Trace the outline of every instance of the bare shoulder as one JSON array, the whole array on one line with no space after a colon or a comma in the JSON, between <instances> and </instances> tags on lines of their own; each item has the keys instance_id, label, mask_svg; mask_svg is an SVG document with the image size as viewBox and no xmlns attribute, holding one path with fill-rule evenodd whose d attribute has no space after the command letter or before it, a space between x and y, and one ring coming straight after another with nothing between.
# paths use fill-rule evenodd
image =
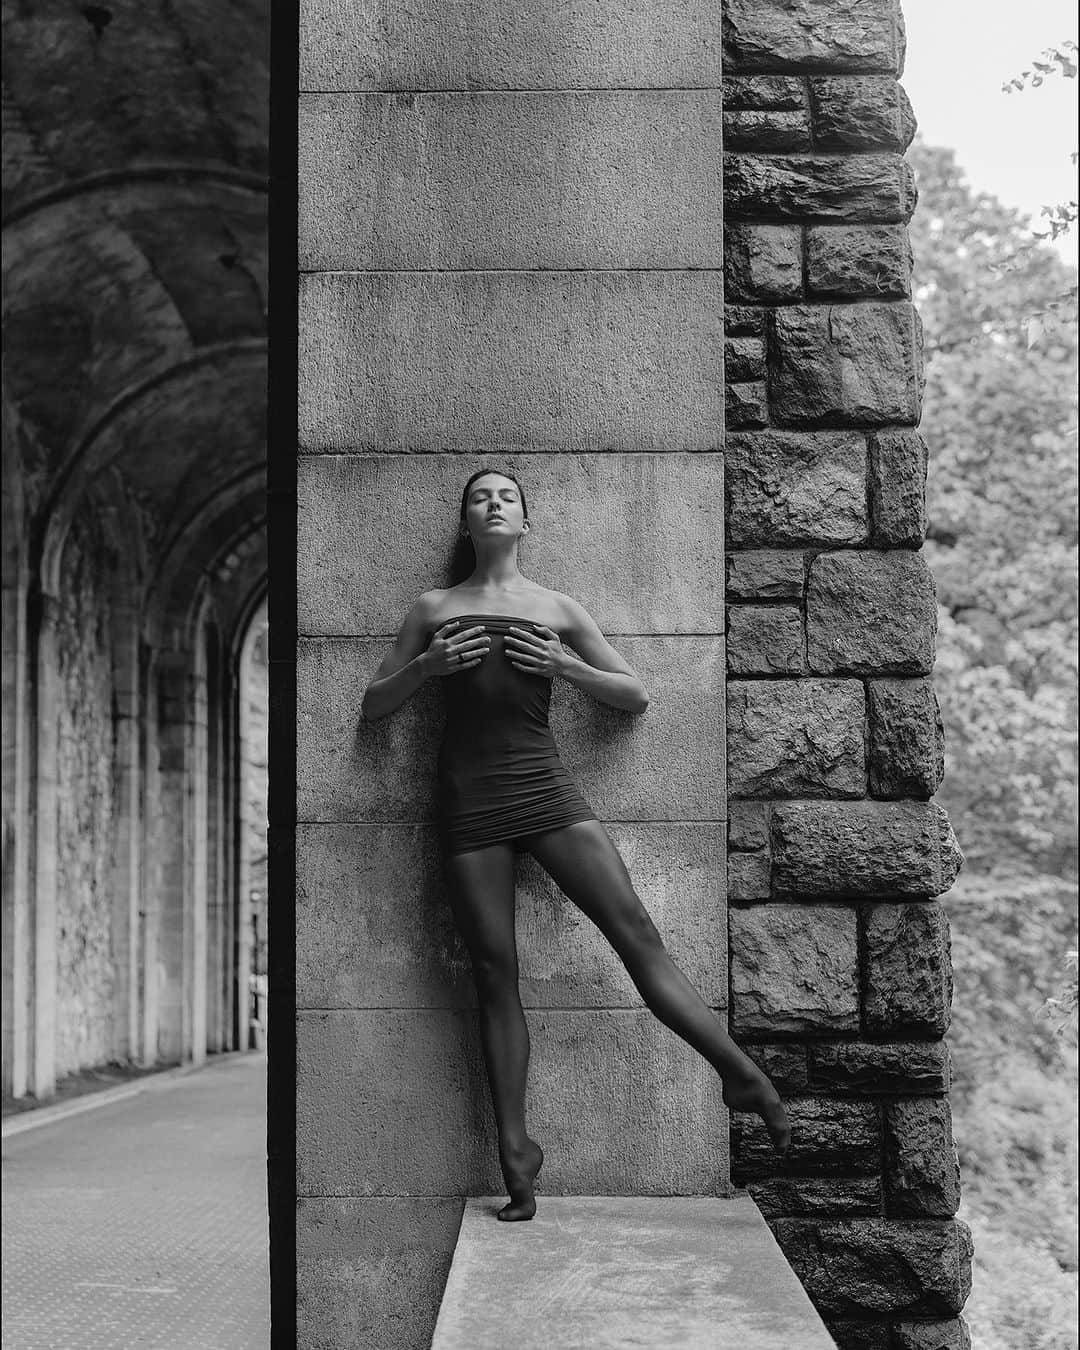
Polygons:
<instances>
[{"instance_id":1,"label":"bare shoulder","mask_svg":"<svg viewBox=\"0 0 1080 1350\"><path fill-rule=\"evenodd\" d=\"M445 594L444 590L432 589L422 593L412 602L403 619L401 627L402 631L420 632L432 624L439 612L439 607Z\"/></svg>"},{"instance_id":2,"label":"bare shoulder","mask_svg":"<svg viewBox=\"0 0 1080 1350\"><path fill-rule=\"evenodd\" d=\"M575 598L565 593L552 590L547 593L553 608L558 612L560 623L556 626L567 635L598 631L598 626L588 610Z\"/></svg>"},{"instance_id":3,"label":"bare shoulder","mask_svg":"<svg viewBox=\"0 0 1080 1350\"><path fill-rule=\"evenodd\" d=\"M426 615L435 614L449 593L449 589L434 588L421 593L413 603L413 608Z\"/></svg>"}]
</instances>

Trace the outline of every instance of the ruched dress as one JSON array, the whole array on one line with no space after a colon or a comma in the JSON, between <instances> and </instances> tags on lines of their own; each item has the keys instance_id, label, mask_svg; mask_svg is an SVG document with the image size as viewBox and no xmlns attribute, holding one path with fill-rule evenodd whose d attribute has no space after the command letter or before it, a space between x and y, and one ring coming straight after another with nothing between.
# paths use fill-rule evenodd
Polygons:
<instances>
[{"instance_id":1,"label":"ruched dress","mask_svg":"<svg viewBox=\"0 0 1080 1350\"><path fill-rule=\"evenodd\" d=\"M535 631L537 623L510 615L468 614L454 616L464 628L483 624L491 645L479 664L442 678L447 717L437 763L441 839L446 853L464 852L499 842L507 842L596 817L562 763L548 723L552 679L514 667L503 641L512 626Z\"/></svg>"}]
</instances>

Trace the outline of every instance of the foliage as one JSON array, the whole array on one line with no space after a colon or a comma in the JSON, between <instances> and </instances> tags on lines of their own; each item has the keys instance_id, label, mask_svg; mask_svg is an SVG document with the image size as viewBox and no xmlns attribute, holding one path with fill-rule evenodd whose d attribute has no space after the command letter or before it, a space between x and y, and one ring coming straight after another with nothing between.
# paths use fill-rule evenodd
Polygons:
<instances>
[{"instance_id":1,"label":"foliage","mask_svg":"<svg viewBox=\"0 0 1080 1350\"><path fill-rule=\"evenodd\" d=\"M979 1084L998 1075L1000 1056L1011 1048L1023 1048L1026 1058L1048 1073L1061 1073L1069 1062L1070 1042L1056 1035L1050 1022L1039 1014L1047 993L1060 981L1061 952L1076 942L1076 887L1069 881L1045 875L997 872L988 874L962 873L945 901L952 931L952 959L955 989L951 1036L954 1059L954 1094L961 1107L970 1107Z\"/></svg>"},{"instance_id":2,"label":"foliage","mask_svg":"<svg viewBox=\"0 0 1080 1350\"><path fill-rule=\"evenodd\" d=\"M1060 47L1051 47L1043 50L1040 54L1043 60L1035 59L1032 63L1032 67L1021 72L1020 77L1012 77L1002 85L1003 92L1010 94L1021 91L1028 87L1039 87L1047 76L1059 74L1066 78L1076 78L1077 74L1076 58L1078 49L1075 41L1063 41Z\"/></svg>"},{"instance_id":3,"label":"foliage","mask_svg":"<svg viewBox=\"0 0 1080 1350\"><path fill-rule=\"evenodd\" d=\"M939 621L935 682L946 732L946 775L940 794L965 853L967 865L945 901L950 916L955 992L950 1040L954 1064L953 1113L967 1218L975 1240L973 1293L965 1310L976 1350L1074 1350L1077 1194L1075 1034L1076 964L1063 971L1063 954L1077 948L1077 493L1075 275L1019 214L967 185L951 151L916 144L913 150L921 203L912 223L915 294L926 330L923 429L929 448L927 557L938 587Z\"/></svg>"},{"instance_id":4,"label":"foliage","mask_svg":"<svg viewBox=\"0 0 1080 1350\"><path fill-rule=\"evenodd\" d=\"M971 192L950 151L917 145L913 150L921 205L912 224L916 295L926 331L926 381L922 427L929 446L927 560L935 573L940 607L936 684L947 731L947 775L941 795L973 871L987 870L1003 857L1052 874L1076 875L1077 560L1076 334L1067 326L1051 344L1028 347L1025 317L1070 289L1074 273L1045 244L1030 250L1024 218L988 195ZM1000 271L1000 264L1018 259L1017 267Z\"/></svg>"},{"instance_id":5,"label":"foliage","mask_svg":"<svg viewBox=\"0 0 1080 1350\"><path fill-rule=\"evenodd\" d=\"M1077 1295L1075 1275L1062 1269L1051 1252L1039 1241L1018 1244L1010 1221L994 1220L963 1207L959 1216L971 1226L974 1245L973 1274L973 1297L965 1307L964 1316L971 1330L973 1350L1074 1350L1076 1345Z\"/></svg>"},{"instance_id":6,"label":"foliage","mask_svg":"<svg viewBox=\"0 0 1080 1350\"><path fill-rule=\"evenodd\" d=\"M1046 1018L1054 1028L1056 1034L1068 1038L1071 1043L1075 1045L1077 1040L1078 1020L1078 965L1078 951L1071 950L1066 953L1065 964L1068 976L1059 996L1055 997L1048 997L1040 1011L1040 1015Z\"/></svg>"}]
</instances>

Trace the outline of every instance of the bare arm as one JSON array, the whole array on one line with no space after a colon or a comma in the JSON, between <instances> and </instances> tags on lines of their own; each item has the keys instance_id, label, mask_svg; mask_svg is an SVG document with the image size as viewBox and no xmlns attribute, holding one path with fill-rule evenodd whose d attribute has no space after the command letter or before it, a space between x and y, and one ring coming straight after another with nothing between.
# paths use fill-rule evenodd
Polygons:
<instances>
[{"instance_id":1,"label":"bare arm","mask_svg":"<svg viewBox=\"0 0 1080 1350\"><path fill-rule=\"evenodd\" d=\"M641 681L631 667L608 642L591 616L579 603L564 595L564 631L567 643L580 655L572 655L563 648L558 634L540 625L538 635L522 629L512 629L505 642L516 653L509 659L519 668L535 673L561 677L605 703L636 714L644 713L649 703L649 697Z\"/></svg>"},{"instance_id":2,"label":"bare arm","mask_svg":"<svg viewBox=\"0 0 1080 1350\"><path fill-rule=\"evenodd\" d=\"M459 620L450 620L438 628L427 644L431 606L425 594L414 604L406 616L390 651L383 660L368 685L361 702L361 711L365 720L372 721L389 714L410 698L431 676L457 673L475 665L482 659L490 644L482 626L461 630Z\"/></svg>"}]
</instances>

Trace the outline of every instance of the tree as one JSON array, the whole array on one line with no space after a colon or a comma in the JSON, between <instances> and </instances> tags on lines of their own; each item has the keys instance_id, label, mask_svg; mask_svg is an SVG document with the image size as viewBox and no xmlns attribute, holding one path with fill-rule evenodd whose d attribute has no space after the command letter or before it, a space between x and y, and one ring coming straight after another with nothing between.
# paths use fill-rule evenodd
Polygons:
<instances>
[{"instance_id":1,"label":"tree","mask_svg":"<svg viewBox=\"0 0 1080 1350\"><path fill-rule=\"evenodd\" d=\"M1002 860L1050 873L1076 876L1077 548L1076 335L1067 327L1047 344L1028 346L1026 317L1070 291L1075 275L1048 245L1032 243L1024 218L991 196L970 190L951 151L916 144L912 151L921 201L912 224L915 293L926 331L926 382L922 428L929 446L927 559L935 573L940 607L937 682L947 733L947 775L941 795L974 870L990 870Z\"/></svg>"}]
</instances>

